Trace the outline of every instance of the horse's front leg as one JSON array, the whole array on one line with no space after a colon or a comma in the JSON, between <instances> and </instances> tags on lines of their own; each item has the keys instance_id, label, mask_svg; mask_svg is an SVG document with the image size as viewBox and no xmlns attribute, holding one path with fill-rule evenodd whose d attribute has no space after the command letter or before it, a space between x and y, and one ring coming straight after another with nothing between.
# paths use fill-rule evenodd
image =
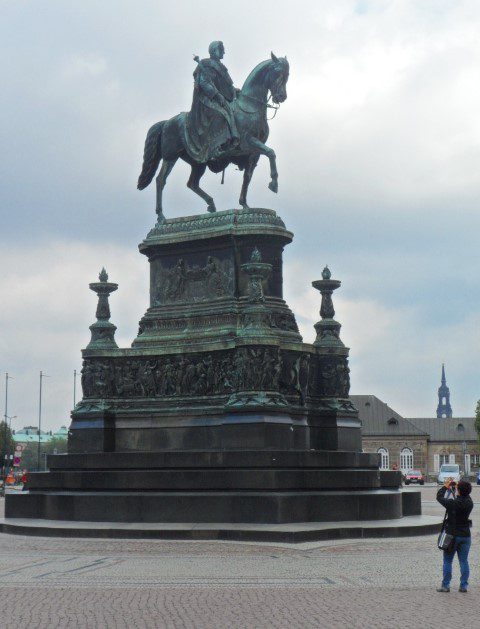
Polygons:
<instances>
[{"instance_id":1,"label":"horse's front leg","mask_svg":"<svg viewBox=\"0 0 480 629\"><path fill-rule=\"evenodd\" d=\"M263 143L258 139L251 136L247 138L247 143L253 148L261 154L265 155L268 157L270 164L271 180L268 186L270 190L274 192L278 192L278 174L276 164L276 156L274 151L269 147Z\"/></svg>"},{"instance_id":2,"label":"horse's front leg","mask_svg":"<svg viewBox=\"0 0 480 629\"><path fill-rule=\"evenodd\" d=\"M259 157L258 154L249 156L247 165L244 171L243 182L239 200L239 204L244 208L248 208L247 199L247 194L249 186L250 181L254 170L258 162Z\"/></svg>"}]
</instances>

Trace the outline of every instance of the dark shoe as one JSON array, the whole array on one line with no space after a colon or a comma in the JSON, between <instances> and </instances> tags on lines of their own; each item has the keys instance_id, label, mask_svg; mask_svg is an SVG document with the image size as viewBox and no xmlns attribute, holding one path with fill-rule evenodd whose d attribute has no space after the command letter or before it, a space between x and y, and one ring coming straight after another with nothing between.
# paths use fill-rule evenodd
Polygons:
<instances>
[{"instance_id":1,"label":"dark shoe","mask_svg":"<svg viewBox=\"0 0 480 629\"><path fill-rule=\"evenodd\" d=\"M447 593L450 592L450 588L447 588L443 586L442 586L435 591L439 592L443 592Z\"/></svg>"},{"instance_id":2,"label":"dark shoe","mask_svg":"<svg viewBox=\"0 0 480 629\"><path fill-rule=\"evenodd\" d=\"M459 590L459 592L466 593L467 593L467 588L460 587Z\"/></svg>"}]
</instances>

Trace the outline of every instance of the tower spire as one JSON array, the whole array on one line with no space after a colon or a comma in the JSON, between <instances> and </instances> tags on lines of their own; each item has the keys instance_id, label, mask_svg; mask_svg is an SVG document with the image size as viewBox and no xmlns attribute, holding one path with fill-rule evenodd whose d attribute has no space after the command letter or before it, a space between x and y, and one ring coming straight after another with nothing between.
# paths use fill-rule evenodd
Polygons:
<instances>
[{"instance_id":1,"label":"tower spire","mask_svg":"<svg viewBox=\"0 0 480 629\"><path fill-rule=\"evenodd\" d=\"M450 392L448 387L446 383L445 368L444 362L442 364L441 385L438 390L438 396L439 400L437 408L437 418L452 418L452 409L450 403Z\"/></svg>"}]
</instances>

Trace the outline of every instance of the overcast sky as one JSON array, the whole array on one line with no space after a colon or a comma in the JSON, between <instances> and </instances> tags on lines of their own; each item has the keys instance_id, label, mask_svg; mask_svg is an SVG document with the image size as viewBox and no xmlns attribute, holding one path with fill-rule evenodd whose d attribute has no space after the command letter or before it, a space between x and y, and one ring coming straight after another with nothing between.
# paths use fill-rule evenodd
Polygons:
<instances>
[{"instance_id":1,"label":"overcast sky","mask_svg":"<svg viewBox=\"0 0 480 629\"><path fill-rule=\"evenodd\" d=\"M104 264L119 289L110 300L119 345L129 346L148 303L148 267L136 248L154 222L154 189L136 190L146 131L151 124L189 108L192 90L193 54L206 56L209 41L223 39L226 49L225 63L238 87L253 67L273 52L290 60L288 98L271 124L270 146L278 153L279 195L268 191L268 162L262 157L251 184L249 204L276 209L296 237L285 253L285 298L294 311L306 342L313 342L320 301L311 285L327 262L342 285L334 300L344 342L351 347L352 394L375 394L405 416L434 416L442 360L446 365L454 415L472 415L480 392L479 234L480 162L480 3L476 0L302 0L223 1L83 0L0 0L1 84L0 93L0 203L2 218L0 258L0 370L11 374L9 411L15 428L38 421L38 370L45 370L43 426L51 430L68 423L73 394L73 370L81 367L80 350L89 342L89 325L94 321L95 297L87 288ZM178 162L167 184L164 206L168 217L205 211L202 201L185 187L190 168ZM207 174L203 183L221 209L236 207L242 174L230 167L223 187L218 176Z\"/></svg>"}]
</instances>

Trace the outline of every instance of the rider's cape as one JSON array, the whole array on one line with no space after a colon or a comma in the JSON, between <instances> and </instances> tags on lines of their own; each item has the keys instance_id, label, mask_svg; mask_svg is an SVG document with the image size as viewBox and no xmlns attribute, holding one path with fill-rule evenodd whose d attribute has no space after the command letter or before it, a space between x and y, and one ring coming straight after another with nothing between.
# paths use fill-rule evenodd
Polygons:
<instances>
[{"instance_id":1,"label":"rider's cape","mask_svg":"<svg viewBox=\"0 0 480 629\"><path fill-rule=\"evenodd\" d=\"M222 151L222 147L227 147L234 137L238 137L231 104L235 97L235 91L232 80L227 69L220 61L208 58L200 61L194 73L194 90L191 111L186 115L185 134L185 144L190 157L196 162L205 163L220 156ZM217 92L221 93L227 102L225 108L214 99Z\"/></svg>"}]
</instances>

